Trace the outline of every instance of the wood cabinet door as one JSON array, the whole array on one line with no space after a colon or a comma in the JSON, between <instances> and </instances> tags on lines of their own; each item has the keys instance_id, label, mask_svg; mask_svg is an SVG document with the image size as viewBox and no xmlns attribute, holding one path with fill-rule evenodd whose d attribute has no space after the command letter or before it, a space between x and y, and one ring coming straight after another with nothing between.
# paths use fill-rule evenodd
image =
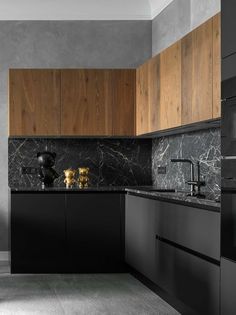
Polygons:
<instances>
[{"instance_id":1,"label":"wood cabinet door","mask_svg":"<svg viewBox=\"0 0 236 315\"><path fill-rule=\"evenodd\" d=\"M109 79L109 71L96 69L97 70L89 69L67 69L61 71L61 135L82 136L94 136L111 135L112 131L112 116L110 98L109 96L112 91L109 91L107 83Z\"/></svg>"},{"instance_id":2,"label":"wood cabinet door","mask_svg":"<svg viewBox=\"0 0 236 315\"><path fill-rule=\"evenodd\" d=\"M41 136L60 135L60 70L40 69L10 69L9 74L9 136Z\"/></svg>"},{"instance_id":3,"label":"wood cabinet door","mask_svg":"<svg viewBox=\"0 0 236 315\"><path fill-rule=\"evenodd\" d=\"M213 17L213 118L217 118L221 117L221 15L220 13Z\"/></svg>"},{"instance_id":4,"label":"wood cabinet door","mask_svg":"<svg viewBox=\"0 0 236 315\"><path fill-rule=\"evenodd\" d=\"M148 61L141 66L137 69L136 76L136 134L138 135L145 134L149 132L149 89L148 84L149 68Z\"/></svg>"},{"instance_id":5,"label":"wood cabinet door","mask_svg":"<svg viewBox=\"0 0 236 315\"><path fill-rule=\"evenodd\" d=\"M135 91L136 75L136 71L131 69L118 69L116 70L109 70L109 78L106 84L108 85L108 94L107 92L108 102L109 106L111 106L112 116L112 135L117 136L135 136Z\"/></svg>"},{"instance_id":6,"label":"wood cabinet door","mask_svg":"<svg viewBox=\"0 0 236 315\"><path fill-rule=\"evenodd\" d=\"M182 125L212 119L213 97L213 23L211 18L210 20L203 24L195 30L182 39L181 43L182 49Z\"/></svg>"},{"instance_id":7,"label":"wood cabinet door","mask_svg":"<svg viewBox=\"0 0 236 315\"><path fill-rule=\"evenodd\" d=\"M144 64L138 68L136 74L137 78L136 85L136 134L138 135L145 134L150 132L154 132L160 129L160 72L160 55L157 55L149 60Z\"/></svg>"},{"instance_id":8,"label":"wood cabinet door","mask_svg":"<svg viewBox=\"0 0 236 315\"><path fill-rule=\"evenodd\" d=\"M160 54L160 129L167 129L179 126L181 125L181 45L179 40L178 42L171 46L165 50Z\"/></svg>"}]
</instances>

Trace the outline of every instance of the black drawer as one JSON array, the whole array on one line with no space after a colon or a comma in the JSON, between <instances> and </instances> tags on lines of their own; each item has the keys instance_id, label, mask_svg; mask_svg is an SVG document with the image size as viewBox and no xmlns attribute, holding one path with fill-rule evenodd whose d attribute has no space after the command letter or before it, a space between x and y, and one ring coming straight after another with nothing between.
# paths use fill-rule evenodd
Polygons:
<instances>
[{"instance_id":1,"label":"black drawer","mask_svg":"<svg viewBox=\"0 0 236 315\"><path fill-rule=\"evenodd\" d=\"M219 295L220 291L219 287L220 283L220 267L177 248L162 241L156 239L157 273L156 284L170 294L174 296L193 309L201 314L214 315L219 314Z\"/></svg>"},{"instance_id":2,"label":"black drawer","mask_svg":"<svg viewBox=\"0 0 236 315\"><path fill-rule=\"evenodd\" d=\"M157 225L157 234L159 237L167 239L194 251L219 261L220 259L220 213L205 210L171 203L160 202L156 215Z\"/></svg>"}]
</instances>

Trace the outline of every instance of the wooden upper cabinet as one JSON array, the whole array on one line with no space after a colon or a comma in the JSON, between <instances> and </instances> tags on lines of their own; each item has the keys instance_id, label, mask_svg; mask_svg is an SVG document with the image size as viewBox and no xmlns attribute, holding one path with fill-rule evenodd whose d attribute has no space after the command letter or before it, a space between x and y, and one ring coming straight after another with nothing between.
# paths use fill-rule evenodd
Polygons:
<instances>
[{"instance_id":1,"label":"wooden upper cabinet","mask_svg":"<svg viewBox=\"0 0 236 315\"><path fill-rule=\"evenodd\" d=\"M149 84L148 80L149 74L149 63L147 62L141 66L137 69L136 76L136 134L139 135L148 133L150 131L149 128Z\"/></svg>"},{"instance_id":2,"label":"wooden upper cabinet","mask_svg":"<svg viewBox=\"0 0 236 315\"><path fill-rule=\"evenodd\" d=\"M213 17L213 118L217 118L221 117L221 15L220 13Z\"/></svg>"},{"instance_id":3,"label":"wooden upper cabinet","mask_svg":"<svg viewBox=\"0 0 236 315\"><path fill-rule=\"evenodd\" d=\"M178 42L171 46L165 50L160 54L160 118L160 129L166 129L176 127L181 125L181 44L179 40Z\"/></svg>"},{"instance_id":4,"label":"wooden upper cabinet","mask_svg":"<svg viewBox=\"0 0 236 315\"><path fill-rule=\"evenodd\" d=\"M212 119L213 93L213 29L212 18L182 39L182 93L182 125L210 119Z\"/></svg>"},{"instance_id":5,"label":"wooden upper cabinet","mask_svg":"<svg viewBox=\"0 0 236 315\"><path fill-rule=\"evenodd\" d=\"M9 72L9 136L43 136L60 135L60 70L28 69L11 69Z\"/></svg>"},{"instance_id":6,"label":"wooden upper cabinet","mask_svg":"<svg viewBox=\"0 0 236 315\"><path fill-rule=\"evenodd\" d=\"M154 132L160 129L160 57L161 56L157 55L141 66L137 70L136 77L137 75L136 86L136 131L137 135L146 134L144 133Z\"/></svg>"},{"instance_id":7,"label":"wooden upper cabinet","mask_svg":"<svg viewBox=\"0 0 236 315\"><path fill-rule=\"evenodd\" d=\"M104 136L135 135L135 70L106 70L98 69L94 70L90 69L72 69L70 70L61 70L61 104L62 110L61 123L61 135L84 136Z\"/></svg>"},{"instance_id":8,"label":"wooden upper cabinet","mask_svg":"<svg viewBox=\"0 0 236 315\"><path fill-rule=\"evenodd\" d=\"M118 70L109 70L108 91L107 96L110 108L112 112L112 135L119 136L135 136L135 94L136 74L136 70L126 69Z\"/></svg>"},{"instance_id":9,"label":"wooden upper cabinet","mask_svg":"<svg viewBox=\"0 0 236 315\"><path fill-rule=\"evenodd\" d=\"M109 99L111 91L109 91L107 84L109 77L109 72L104 70L80 69L69 69L67 70L61 70L61 134L69 136L69 135L76 136L111 135L112 131L112 114Z\"/></svg>"}]
</instances>

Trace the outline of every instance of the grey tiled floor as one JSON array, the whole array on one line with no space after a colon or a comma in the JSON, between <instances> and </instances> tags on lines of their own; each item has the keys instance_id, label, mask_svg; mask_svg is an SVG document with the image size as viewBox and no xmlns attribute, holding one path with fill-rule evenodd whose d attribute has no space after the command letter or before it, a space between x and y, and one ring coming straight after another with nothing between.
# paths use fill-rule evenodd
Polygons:
<instances>
[{"instance_id":1,"label":"grey tiled floor","mask_svg":"<svg viewBox=\"0 0 236 315\"><path fill-rule=\"evenodd\" d=\"M88 315L145 315L173 315L180 314L137 280L129 274L92 274L70 275L18 275L0 274L0 315L15 315L40 314L71 315L75 314Z\"/></svg>"}]
</instances>

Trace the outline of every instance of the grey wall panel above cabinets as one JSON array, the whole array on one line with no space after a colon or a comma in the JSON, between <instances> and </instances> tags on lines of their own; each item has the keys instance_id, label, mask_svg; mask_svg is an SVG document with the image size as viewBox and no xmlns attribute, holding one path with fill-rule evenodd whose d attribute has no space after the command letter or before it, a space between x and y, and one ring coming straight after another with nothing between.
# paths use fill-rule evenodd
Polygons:
<instances>
[{"instance_id":1,"label":"grey wall panel above cabinets","mask_svg":"<svg viewBox=\"0 0 236 315\"><path fill-rule=\"evenodd\" d=\"M159 53L163 50L168 47L175 42L183 37L192 30L200 25L211 17L217 14L220 10L220 0L174 0L153 20L152 25L152 54L153 56Z\"/></svg>"},{"instance_id":2,"label":"grey wall panel above cabinets","mask_svg":"<svg viewBox=\"0 0 236 315\"><path fill-rule=\"evenodd\" d=\"M168 5L152 22L152 52L153 56L159 53L166 48L178 40L190 31L190 23L191 25L190 16L190 1L182 0L175 0Z\"/></svg>"},{"instance_id":3,"label":"grey wall panel above cabinets","mask_svg":"<svg viewBox=\"0 0 236 315\"><path fill-rule=\"evenodd\" d=\"M0 131L0 174L1 178L0 193L0 252L8 250L8 177L8 76L8 68L134 68L146 61L151 55L151 33L152 21L0 21Z\"/></svg>"}]
</instances>

